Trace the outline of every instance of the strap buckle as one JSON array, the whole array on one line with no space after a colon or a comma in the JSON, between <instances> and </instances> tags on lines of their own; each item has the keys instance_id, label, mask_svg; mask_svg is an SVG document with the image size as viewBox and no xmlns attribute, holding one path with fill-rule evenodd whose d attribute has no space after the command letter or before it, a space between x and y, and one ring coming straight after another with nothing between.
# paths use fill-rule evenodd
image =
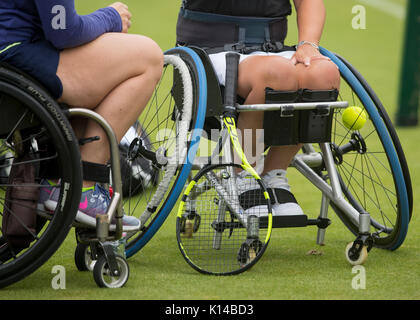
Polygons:
<instances>
[{"instance_id":1,"label":"strap buckle","mask_svg":"<svg viewBox=\"0 0 420 320\"><path fill-rule=\"evenodd\" d=\"M226 44L224 46L224 50L227 51L234 51L239 53L243 53L245 51L246 47L245 43L239 42L240 43Z\"/></svg>"},{"instance_id":2,"label":"strap buckle","mask_svg":"<svg viewBox=\"0 0 420 320\"><path fill-rule=\"evenodd\" d=\"M263 43L262 47L263 51L268 52L278 52L282 50L284 46L283 43L279 42L275 42L267 41Z\"/></svg>"}]
</instances>

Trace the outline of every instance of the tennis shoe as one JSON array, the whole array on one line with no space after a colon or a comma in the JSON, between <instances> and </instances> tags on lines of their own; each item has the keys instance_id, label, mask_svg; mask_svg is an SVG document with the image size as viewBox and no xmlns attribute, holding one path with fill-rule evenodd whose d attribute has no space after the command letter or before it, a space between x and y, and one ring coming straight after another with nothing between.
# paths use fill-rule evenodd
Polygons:
<instances>
[{"instance_id":1,"label":"tennis shoe","mask_svg":"<svg viewBox=\"0 0 420 320\"><path fill-rule=\"evenodd\" d=\"M96 227L96 219L97 215L106 215L111 199L109 191L97 183L94 187L82 192L81 199L75 221L94 228ZM123 215L123 231L135 231L140 229L140 221L135 217ZM55 209L57 205L60 192L57 188L51 195L51 197L45 203L45 207L49 210ZM110 229L111 231L115 231L116 225L115 219L111 222Z\"/></svg>"},{"instance_id":2,"label":"tennis shoe","mask_svg":"<svg viewBox=\"0 0 420 320\"><path fill-rule=\"evenodd\" d=\"M38 211L45 212L51 212L45 208L44 203L49 200L50 197L53 192L57 188L55 184L51 183L46 179L42 179L40 183L41 186L39 190L38 202L37 207Z\"/></svg>"},{"instance_id":3,"label":"tennis shoe","mask_svg":"<svg viewBox=\"0 0 420 320\"><path fill-rule=\"evenodd\" d=\"M304 215L303 211L297 202L294 196L291 192L291 189L286 176L286 171L281 169L277 169L269 172L262 177L264 183L270 194L270 198L272 198L273 207L272 210L274 215Z\"/></svg>"}]
</instances>

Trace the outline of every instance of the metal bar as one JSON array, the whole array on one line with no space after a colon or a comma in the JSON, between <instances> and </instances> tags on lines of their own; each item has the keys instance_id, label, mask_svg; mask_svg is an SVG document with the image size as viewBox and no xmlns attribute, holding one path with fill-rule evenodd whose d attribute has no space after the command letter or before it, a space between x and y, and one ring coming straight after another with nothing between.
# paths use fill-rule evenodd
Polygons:
<instances>
[{"instance_id":1,"label":"metal bar","mask_svg":"<svg viewBox=\"0 0 420 320\"><path fill-rule=\"evenodd\" d=\"M322 194L322 199L321 203L320 216L318 216L322 219L324 219L328 218L328 212L329 204L330 200L324 195L326 194ZM325 238L326 228L318 228L317 237L316 243L319 245L324 245L325 241L324 242Z\"/></svg>"},{"instance_id":2,"label":"metal bar","mask_svg":"<svg viewBox=\"0 0 420 320\"><path fill-rule=\"evenodd\" d=\"M357 225L359 224L359 212L352 206L343 198L335 198L333 192L332 187L327 183L325 181L300 159L295 158L293 161L293 166L300 172L331 201L344 212L345 212L352 221L354 223Z\"/></svg>"},{"instance_id":3,"label":"metal bar","mask_svg":"<svg viewBox=\"0 0 420 320\"><path fill-rule=\"evenodd\" d=\"M299 159L309 166L310 167L320 167L323 163L322 155L318 152L314 152L312 153L307 153L297 154L295 157ZM290 165L293 166L293 164Z\"/></svg>"},{"instance_id":4,"label":"metal bar","mask_svg":"<svg viewBox=\"0 0 420 320\"><path fill-rule=\"evenodd\" d=\"M237 105L237 111L241 112L260 111L274 111L283 109L287 109L288 111L303 110L311 110L316 109L319 107L325 107L327 106L331 108L347 108L350 104L346 101L340 101L336 102L329 102L299 103L277 104L263 104L241 105Z\"/></svg>"},{"instance_id":5,"label":"metal bar","mask_svg":"<svg viewBox=\"0 0 420 320\"><path fill-rule=\"evenodd\" d=\"M326 166L329 176L334 198L337 199L343 198L343 196L340 183L332 154L329 143L321 143L320 146L322 152L324 157L324 162Z\"/></svg>"},{"instance_id":6,"label":"metal bar","mask_svg":"<svg viewBox=\"0 0 420 320\"><path fill-rule=\"evenodd\" d=\"M118 143L115 133L109 124L102 116L91 110L79 108L73 108L68 110L69 116L74 117L78 116L87 118L92 120L101 126L108 138L110 149L110 153L112 174L113 188L114 190L112 200L107 212L108 221L110 224L114 217L116 221L115 239L117 240L122 237L122 231L123 227L122 222L123 215L122 198L122 182L120 168L120 163Z\"/></svg>"}]
</instances>

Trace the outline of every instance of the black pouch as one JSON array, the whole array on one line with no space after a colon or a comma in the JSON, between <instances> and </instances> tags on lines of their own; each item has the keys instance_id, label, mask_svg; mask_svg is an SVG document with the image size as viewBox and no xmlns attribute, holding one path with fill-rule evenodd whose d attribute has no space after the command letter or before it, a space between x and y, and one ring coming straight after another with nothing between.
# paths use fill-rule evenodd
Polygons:
<instances>
[{"instance_id":1,"label":"black pouch","mask_svg":"<svg viewBox=\"0 0 420 320\"><path fill-rule=\"evenodd\" d=\"M323 106L321 102L333 102L337 100L338 96L338 89L328 90L311 90L306 89L302 90L300 102L320 102L317 109L309 110L303 110L299 111L299 116L300 120L299 125L299 143L316 143L331 142L331 133L334 110L329 108L327 105Z\"/></svg>"},{"instance_id":2,"label":"black pouch","mask_svg":"<svg viewBox=\"0 0 420 320\"><path fill-rule=\"evenodd\" d=\"M32 160L35 160L30 156L25 156L15 159L10 172L8 183L10 185L6 190L3 212L2 226L2 230L4 238L12 250L17 252L29 247L30 243L34 240L37 233L37 205L39 193L39 185L35 182L36 172L37 169Z\"/></svg>"},{"instance_id":3,"label":"black pouch","mask_svg":"<svg viewBox=\"0 0 420 320\"><path fill-rule=\"evenodd\" d=\"M287 110L279 111L268 111L264 112L264 141L266 146L293 145L298 143L299 137L298 138L299 130L299 115L298 111L293 111L287 112ZM277 91L267 87L265 91L266 97L266 104L275 104L294 103L298 101L300 95L300 91Z\"/></svg>"}]
</instances>

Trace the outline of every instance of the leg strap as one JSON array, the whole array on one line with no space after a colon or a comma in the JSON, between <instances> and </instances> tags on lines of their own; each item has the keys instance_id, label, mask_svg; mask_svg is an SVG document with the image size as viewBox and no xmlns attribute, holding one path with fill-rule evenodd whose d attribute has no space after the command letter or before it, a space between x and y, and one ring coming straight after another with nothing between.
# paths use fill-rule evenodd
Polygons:
<instances>
[{"instance_id":1,"label":"leg strap","mask_svg":"<svg viewBox=\"0 0 420 320\"><path fill-rule=\"evenodd\" d=\"M250 208L267 204L267 201L264 196L262 189L258 188L260 189L249 190L239 195L239 200L241 205L244 210L246 210ZM272 205L278 203L278 204L289 203L297 203L296 199L292 193L287 190L283 189L273 188L268 188L267 190L269 194Z\"/></svg>"},{"instance_id":2,"label":"leg strap","mask_svg":"<svg viewBox=\"0 0 420 320\"><path fill-rule=\"evenodd\" d=\"M88 181L92 181L100 183L106 183L106 184L110 183L110 167L109 165L105 165L83 161L82 163L83 169L83 179Z\"/></svg>"},{"instance_id":3,"label":"leg strap","mask_svg":"<svg viewBox=\"0 0 420 320\"><path fill-rule=\"evenodd\" d=\"M303 91L302 89L300 101L303 102L333 102L337 101L339 92L337 89L327 90L314 90L304 89Z\"/></svg>"},{"instance_id":4,"label":"leg strap","mask_svg":"<svg viewBox=\"0 0 420 320\"><path fill-rule=\"evenodd\" d=\"M273 204L276 203L280 204L289 203L296 203L297 205L297 201L293 194L289 191L285 189L275 188L269 188L268 191Z\"/></svg>"}]
</instances>

